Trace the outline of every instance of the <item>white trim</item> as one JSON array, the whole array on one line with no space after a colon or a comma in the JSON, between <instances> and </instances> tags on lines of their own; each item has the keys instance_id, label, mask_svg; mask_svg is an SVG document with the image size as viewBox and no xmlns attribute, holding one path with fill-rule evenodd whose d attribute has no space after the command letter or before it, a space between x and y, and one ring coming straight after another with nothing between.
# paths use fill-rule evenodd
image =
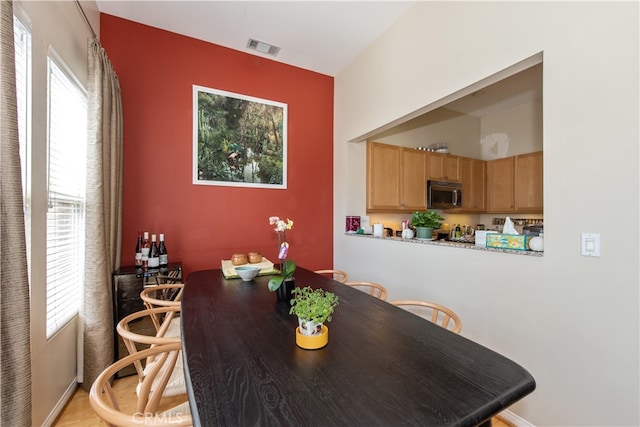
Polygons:
<instances>
[{"instance_id":1,"label":"white trim","mask_svg":"<svg viewBox=\"0 0 640 427\"><path fill-rule=\"evenodd\" d=\"M522 418L516 414L508 410L505 410L498 414L498 416L506 421L516 427L536 427L528 421Z\"/></svg>"},{"instance_id":2,"label":"white trim","mask_svg":"<svg viewBox=\"0 0 640 427\"><path fill-rule=\"evenodd\" d=\"M72 399L78 387L78 383L75 377L65 392L58 401L43 423L43 427L49 427L53 426L57 418L61 414L65 407L68 401Z\"/></svg>"}]
</instances>

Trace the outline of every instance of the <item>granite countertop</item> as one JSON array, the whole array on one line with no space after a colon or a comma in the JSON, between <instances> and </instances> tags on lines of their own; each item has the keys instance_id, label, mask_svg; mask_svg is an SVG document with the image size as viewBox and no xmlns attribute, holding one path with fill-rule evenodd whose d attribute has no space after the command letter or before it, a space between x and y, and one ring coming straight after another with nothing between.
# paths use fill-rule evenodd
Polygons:
<instances>
[{"instance_id":1,"label":"granite countertop","mask_svg":"<svg viewBox=\"0 0 640 427\"><path fill-rule=\"evenodd\" d=\"M519 250L496 248L489 248L482 246L477 246L472 243L448 241L444 240L423 240L414 238L412 239L404 239L400 237L374 237L370 234L345 233L345 235L361 238L395 241L412 244L420 244L442 246L484 251L505 253L519 255L539 257L543 257L543 252L540 252L528 250Z\"/></svg>"}]
</instances>

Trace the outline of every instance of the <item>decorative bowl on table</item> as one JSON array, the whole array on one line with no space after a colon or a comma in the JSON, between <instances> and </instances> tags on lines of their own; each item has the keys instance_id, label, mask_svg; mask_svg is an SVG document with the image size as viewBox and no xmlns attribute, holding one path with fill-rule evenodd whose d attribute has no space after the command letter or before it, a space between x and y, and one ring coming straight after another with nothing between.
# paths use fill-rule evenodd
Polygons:
<instances>
[{"instance_id":1,"label":"decorative bowl on table","mask_svg":"<svg viewBox=\"0 0 640 427\"><path fill-rule=\"evenodd\" d=\"M248 262L252 264L260 263L263 259L261 253L257 252L249 252L248 255Z\"/></svg>"},{"instance_id":2,"label":"decorative bowl on table","mask_svg":"<svg viewBox=\"0 0 640 427\"><path fill-rule=\"evenodd\" d=\"M236 253L231 256L231 262L234 266L247 264L248 263L248 259L247 254L240 253Z\"/></svg>"},{"instance_id":3,"label":"decorative bowl on table","mask_svg":"<svg viewBox=\"0 0 640 427\"><path fill-rule=\"evenodd\" d=\"M258 274L260 270L260 268L252 266L241 266L239 267L235 267L235 270L240 277L243 281L250 281L254 279Z\"/></svg>"}]
</instances>

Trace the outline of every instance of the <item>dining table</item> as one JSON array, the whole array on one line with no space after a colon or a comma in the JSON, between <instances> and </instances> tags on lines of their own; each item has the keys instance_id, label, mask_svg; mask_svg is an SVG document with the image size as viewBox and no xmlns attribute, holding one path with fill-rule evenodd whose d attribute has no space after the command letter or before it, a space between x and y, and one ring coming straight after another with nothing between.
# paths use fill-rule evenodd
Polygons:
<instances>
[{"instance_id":1,"label":"dining table","mask_svg":"<svg viewBox=\"0 0 640 427\"><path fill-rule=\"evenodd\" d=\"M190 272L185 282L181 315L183 363L190 409L195 426L466 426L491 425L492 417L535 390L536 384L532 375L516 362L462 335L454 333L419 316L364 292L299 266L295 271L295 287L321 288L338 296L339 302L328 325L329 340L325 348L306 350L296 346L297 317L290 314L288 301L278 301L275 293L268 290L269 276L259 276L251 281L225 278L221 269Z\"/></svg>"}]
</instances>

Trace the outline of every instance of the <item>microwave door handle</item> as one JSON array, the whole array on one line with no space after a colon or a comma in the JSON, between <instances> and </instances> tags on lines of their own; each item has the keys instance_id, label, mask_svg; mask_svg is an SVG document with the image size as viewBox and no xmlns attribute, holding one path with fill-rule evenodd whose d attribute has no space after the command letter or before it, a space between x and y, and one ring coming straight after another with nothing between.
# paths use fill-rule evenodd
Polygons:
<instances>
[{"instance_id":1,"label":"microwave door handle","mask_svg":"<svg viewBox=\"0 0 640 427\"><path fill-rule=\"evenodd\" d=\"M458 196L458 192L457 190L453 190L453 205L456 206L457 206Z\"/></svg>"}]
</instances>

